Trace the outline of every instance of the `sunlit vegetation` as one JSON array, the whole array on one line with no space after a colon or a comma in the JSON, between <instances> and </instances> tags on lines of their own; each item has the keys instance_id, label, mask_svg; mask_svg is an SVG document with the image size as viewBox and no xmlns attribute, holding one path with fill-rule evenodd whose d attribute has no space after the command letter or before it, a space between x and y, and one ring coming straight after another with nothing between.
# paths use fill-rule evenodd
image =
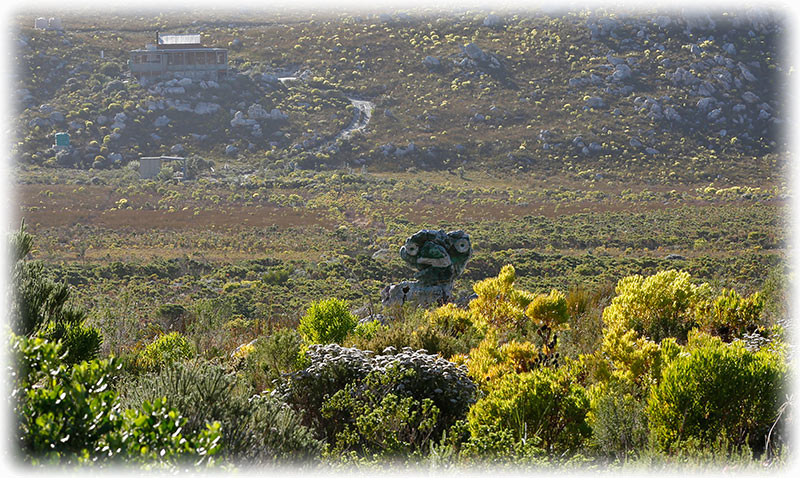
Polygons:
<instances>
[{"instance_id":1,"label":"sunlit vegetation","mask_svg":"<svg viewBox=\"0 0 800 478\"><path fill-rule=\"evenodd\" d=\"M779 471L791 458L787 434L793 402L787 391L789 344L788 188L782 95L791 69L781 63L782 22L768 15L760 25L735 10L692 25L679 13L643 11L628 15L599 10L452 13L423 8L406 12L174 11L104 15L64 12L65 32L35 30L29 12L15 16L14 218L25 226L12 237L10 356L17 368L10 379L15 443L25 464L106 467L124 464L172 472L282 465L315 470L385 466L448 470L463 466L626 471L680 467ZM454 287L455 302L435 307L381 306L380 290L413 276L397 252L408 236L423 228L467 231L474 253ZM206 45L229 48L229 76L215 84L192 81L176 91L139 85L127 77L128 52L151 42L155 33L200 32ZM185 155L187 164L169 163L151 180L139 177L141 156ZM355 99L375 106L367 125L345 139L335 139L359 114ZM247 127L230 122L257 112L281 113ZM72 150L53 149L54 133L69 131Z\"/></svg>"}]
</instances>

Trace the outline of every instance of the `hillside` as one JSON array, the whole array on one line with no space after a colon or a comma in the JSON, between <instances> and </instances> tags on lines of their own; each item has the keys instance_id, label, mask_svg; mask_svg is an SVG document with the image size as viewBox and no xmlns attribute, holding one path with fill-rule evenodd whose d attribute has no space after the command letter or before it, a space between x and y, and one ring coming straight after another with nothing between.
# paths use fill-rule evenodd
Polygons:
<instances>
[{"instance_id":1,"label":"hillside","mask_svg":"<svg viewBox=\"0 0 800 478\"><path fill-rule=\"evenodd\" d=\"M100 169L121 167L141 156L174 154L204 159L193 164L198 173L219 162L251 172L264 168L367 166L370 171L443 170L467 169L519 171L541 179L557 174L575 178L645 181L666 184L718 181L751 185L778 180L785 143L780 134L786 113L783 99L789 74L782 60L785 27L774 11L744 10L686 16L674 11L576 11L549 13L539 11L446 13L429 10L367 14L320 12L310 15L267 10L217 14L212 18L185 12L153 15L107 16L64 13L64 32L33 30L34 13L18 16L16 37L18 106L16 155L22 167ZM229 48L230 77L217 83L182 81L143 87L128 78L129 51L151 42L155 33L201 33L204 45ZM356 98L370 102L375 108L366 128L340 140L335 137L354 120ZM57 155L50 146L55 132L69 131L74 151Z\"/></svg>"}]
</instances>

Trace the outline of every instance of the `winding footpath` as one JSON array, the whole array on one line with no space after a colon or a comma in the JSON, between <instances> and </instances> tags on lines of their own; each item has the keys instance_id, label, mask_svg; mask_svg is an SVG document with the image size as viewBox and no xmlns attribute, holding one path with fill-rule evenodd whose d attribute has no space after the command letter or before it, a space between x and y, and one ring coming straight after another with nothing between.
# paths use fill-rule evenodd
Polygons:
<instances>
[{"instance_id":1,"label":"winding footpath","mask_svg":"<svg viewBox=\"0 0 800 478\"><path fill-rule=\"evenodd\" d=\"M374 103L367 100L361 100L348 97L347 98L355 108L353 118L349 124L332 138L316 148L319 150L331 147L339 140L345 140L351 137L354 132L364 130L367 126L371 118L374 107ZM296 76L286 76L277 78L282 83L297 81L302 81Z\"/></svg>"}]
</instances>

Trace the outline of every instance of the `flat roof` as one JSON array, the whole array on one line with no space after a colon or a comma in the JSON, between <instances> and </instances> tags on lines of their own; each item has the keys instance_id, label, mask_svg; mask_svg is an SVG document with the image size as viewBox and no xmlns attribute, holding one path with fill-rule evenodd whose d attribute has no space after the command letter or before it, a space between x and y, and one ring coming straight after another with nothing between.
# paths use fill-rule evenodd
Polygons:
<instances>
[{"instance_id":1,"label":"flat roof","mask_svg":"<svg viewBox=\"0 0 800 478\"><path fill-rule=\"evenodd\" d=\"M168 35L158 35L158 44L165 45L201 44L201 34L170 34Z\"/></svg>"},{"instance_id":2,"label":"flat roof","mask_svg":"<svg viewBox=\"0 0 800 478\"><path fill-rule=\"evenodd\" d=\"M138 53L161 54L167 52L205 51L206 52L212 51L213 52L227 52L227 49L223 48L211 47L188 47L186 48L174 48L158 50L139 49L131 50L131 53Z\"/></svg>"},{"instance_id":3,"label":"flat roof","mask_svg":"<svg viewBox=\"0 0 800 478\"><path fill-rule=\"evenodd\" d=\"M138 159L140 160L182 160L186 159L184 157L164 156L160 156L156 157L142 157Z\"/></svg>"}]
</instances>

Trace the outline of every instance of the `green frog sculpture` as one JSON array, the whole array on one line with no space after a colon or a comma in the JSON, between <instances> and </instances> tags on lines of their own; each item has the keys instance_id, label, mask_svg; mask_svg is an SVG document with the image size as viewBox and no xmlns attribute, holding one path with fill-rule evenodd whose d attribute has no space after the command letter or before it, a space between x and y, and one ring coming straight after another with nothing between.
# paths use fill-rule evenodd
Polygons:
<instances>
[{"instance_id":1,"label":"green frog sculpture","mask_svg":"<svg viewBox=\"0 0 800 478\"><path fill-rule=\"evenodd\" d=\"M380 294L384 306L414 302L421 306L446 303L452 300L453 283L463 273L466 264L473 253L469 235L461 230L449 232L423 229L409 237L400 249L400 256L407 263L418 270L415 275L416 281L406 281L385 287Z\"/></svg>"}]
</instances>

